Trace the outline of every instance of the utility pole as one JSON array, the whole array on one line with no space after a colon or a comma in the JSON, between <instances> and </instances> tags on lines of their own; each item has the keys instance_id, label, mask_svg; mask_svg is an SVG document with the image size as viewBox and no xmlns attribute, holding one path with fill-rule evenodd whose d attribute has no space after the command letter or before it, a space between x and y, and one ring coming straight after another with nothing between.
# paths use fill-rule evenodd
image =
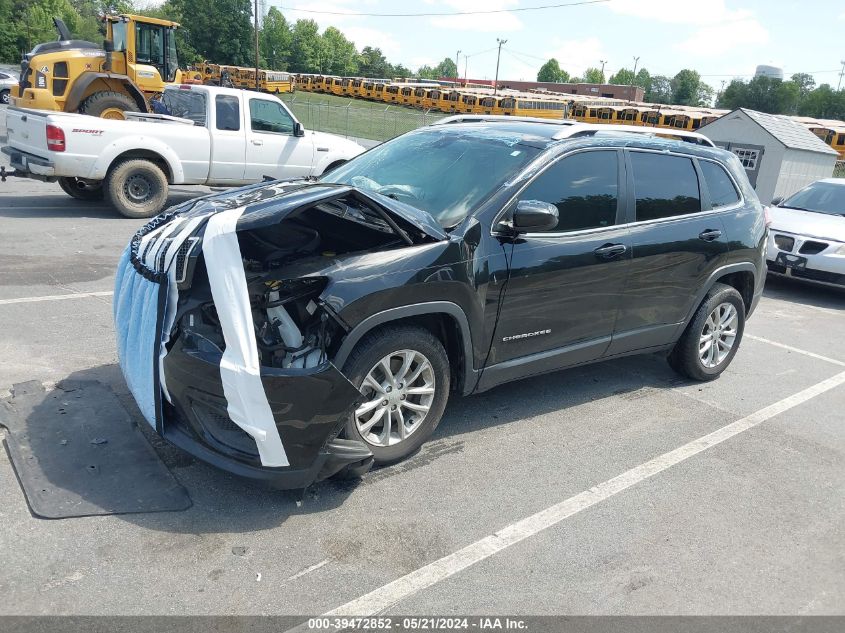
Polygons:
<instances>
[{"instance_id":1,"label":"utility pole","mask_svg":"<svg viewBox=\"0 0 845 633\"><path fill-rule=\"evenodd\" d=\"M495 78L494 83L494 96L496 96L498 87L498 77L500 61L501 49L502 45L506 44L507 40L497 38L498 48L497 61Z\"/></svg>"},{"instance_id":2,"label":"utility pole","mask_svg":"<svg viewBox=\"0 0 845 633\"><path fill-rule=\"evenodd\" d=\"M464 81L464 87L468 86L467 85L467 74L468 56L466 55L464 56L465 60L465 64Z\"/></svg>"},{"instance_id":3,"label":"utility pole","mask_svg":"<svg viewBox=\"0 0 845 633\"><path fill-rule=\"evenodd\" d=\"M605 81L605 74L604 76L605 65L607 62L607 60L600 60L601 65L601 71L602 83L606 82Z\"/></svg>"},{"instance_id":4,"label":"utility pole","mask_svg":"<svg viewBox=\"0 0 845 633\"><path fill-rule=\"evenodd\" d=\"M460 53L463 51L459 50L456 52L455 65L455 86L458 87L459 85L459 75L458 66Z\"/></svg>"},{"instance_id":5,"label":"utility pole","mask_svg":"<svg viewBox=\"0 0 845 633\"><path fill-rule=\"evenodd\" d=\"M839 91L840 90L843 78L843 75L845 75L845 60L843 60L842 62L841 60L842 68L839 74L839 79L837 87L837 91Z\"/></svg>"},{"instance_id":6,"label":"utility pole","mask_svg":"<svg viewBox=\"0 0 845 633\"><path fill-rule=\"evenodd\" d=\"M255 0L254 7L254 21L255 43L255 90L259 91L259 41L258 18L258 0Z\"/></svg>"},{"instance_id":7,"label":"utility pole","mask_svg":"<svg viewBox=\"0 0 845 633\"><path fill-rule=\"evenodd\" d=\"M633 75L634 79L632 80L632 84L635 82L638 63L638 62L640 58L639 56L634 56L636 57L633 57L635 64L634 62Z\"/></svg>"}]
</instances>

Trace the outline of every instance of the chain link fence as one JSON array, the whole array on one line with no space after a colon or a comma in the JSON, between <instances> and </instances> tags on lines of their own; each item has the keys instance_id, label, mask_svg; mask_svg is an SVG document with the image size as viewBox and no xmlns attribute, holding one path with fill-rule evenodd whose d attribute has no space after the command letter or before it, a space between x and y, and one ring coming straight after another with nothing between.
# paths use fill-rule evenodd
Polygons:
<instances>
[{"instance_id":1,"label":"chain link fence","mask_svg":"<svg viewBox=\"0 0 845 633\"><path fill-rule=\"evenodd\" d=\"M317 103L307 100L297 100L297 94L283 100L301 123L308 129L336 134L350 138L378 142L388 140L409 131L429 124L446 116L442 113L436 113L430 110L420 110L390 105L386 106L364 107L351 104L344 106L325 103Z\"/></svg>"}]
</instances>

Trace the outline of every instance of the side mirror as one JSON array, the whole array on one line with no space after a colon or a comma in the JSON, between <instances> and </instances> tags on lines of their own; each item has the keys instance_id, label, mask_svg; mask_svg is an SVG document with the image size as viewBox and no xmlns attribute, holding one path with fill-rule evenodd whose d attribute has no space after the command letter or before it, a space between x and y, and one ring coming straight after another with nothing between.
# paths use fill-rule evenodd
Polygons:
<instances>
[{"instance_id":1,"label":"side mirror","mask_svg":"<svg viewBox=\"0 0 845 633\"><path fill-rule=\"evenodd\" d=\"M518 232L545 231L553 228L557 226L559 218L559 213L558 208L554 205L543 201L535 200L521 200L517 204L512 217L513 228Z\"/></svg>"},{"instance_id":2,"label":"side mirror","mask_svg":"<svg viewBox=\"0 0 845 633\"><path fill-rule=\"evenodd\" d=\"M114 44L112 40L104 40L103 43L103 48L105 52L110 53L114 51Z\"/></svg>"},{"instance_id":3,"label":"side mirror","mask_svg":"<svg viewBox=\"0 0 845 633\"><path fill-rule=\"evenodd\" d=\"M784 201L784 197L782 196L778 196L774 198L773 198L770 204L772 206L778 206Z\"/></svg>"},{"instance_id":4,"label":"side mirror","mask_svg":"<svg viewBox=\"0 0 845 633\"><path fill-rule=\"evenodd\" d=\"M295 122L294 125L294 136L297 137L304 137L305 135L305 129L300 122Z\"/></svg>"}]
</instances>

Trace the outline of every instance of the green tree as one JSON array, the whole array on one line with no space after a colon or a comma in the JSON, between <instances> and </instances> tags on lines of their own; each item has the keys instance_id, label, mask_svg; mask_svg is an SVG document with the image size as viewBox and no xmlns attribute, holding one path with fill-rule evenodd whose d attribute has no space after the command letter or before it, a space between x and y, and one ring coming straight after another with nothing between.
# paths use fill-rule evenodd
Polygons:
<instances>
[{"instance_id":1,"label":"green tree","mask_svg":"<svg viewBox=\"0 0 845 633\"><path fill-rule=\"evenodd\" d=\"M290 70L294 72L322 72L321 67L321 41L318 24L313 20L301 19L296 21L292 29Z\"/></svg>"},{"instance_id":2,"label":"green tree","mask_svg":"<svg viewBox=\"0 0 845 633\"><path fill-rule=\"evenodd\" d=\"M644 98L647 103L667 104L672 103L673 96L672 83L671 79L665 76L657 75L650 78L649 84L645 89L645 94Z\"/></svg>"},{"instance_id":3,"label":"green tree","mask_svg":"<svg viewBox=\"0 0 845 633\"><path fill-rule=\"evenodd\" d=\"M292 36L290 27L286 19L276 7L271 7L263 21L260 36L260 48L262 57L266 60L269 69L282 71L287 70L291 55Z\"/></svg>"},{"instance_id":4,"label":"green tree","mask_svg":"<svg viewBox=\"0 0 845 633\"><path fill-rule=\"evenodd\" d=\"M320 41L320 49L321 71L334 75L352 75L358 72L358 53L353 43L348 40L336 27L328 27L323 34Z\"/></svg>"},{"instance_id":5,"label":"green tree","mask_svg":"<svg viewBox=\"0 0 845 633\"><path fill-rule=\"evenodd\" d=\"M797 85L799 89L799 99L805 98L808 94L814 90L816 85L814 77L812 75L805 73L797 73L792 75L791 81Z\"/></svg>"},{"instance_id":6,"label":"green tree","mask_svg":"<svg viewBox=\"0 0 845 633\"><path fill-rule=\"evenodd\" d=\"M386 78L389 74L389 65L385 57L379 48L374 48L366 45L361 51L358 57L359 72L363 77L374 78Z\"/></svg>"},{"instance_id":7,"label":"green tree","mask_svg":"<svg viewBox=\"0 0 845 633\"><path fill-rule=\"evenodd\" d=\"M568 73L560 68L559 63L555 58L552 58L542 65L537 76L537 81L542 82L551 82L560 83L568 81L569 77Z\"/></svg>"},{"instance_id":8,"label":"green tree","mask_svg":"<svg viewBox=\"0 0 845 633\"><path fill-rule=\"evenodd\" d=\"M758 76L747 82L737 79L732 80L719 99L719 107L733 109L742 107L774 114L793 114L797 112L800 98L800 86L792 81L784 81L764 76Z\"/></svg>"},{"instance_id":9,"label":"green tree","mask_svg":"<svg viewBox=\"0 0 845 633\"><path fill-rule=\"evenodd\" d=\"M635 78L633 71L625 68L624 67L608 78L608 84L625 85L633 85Z\"/></svg>"},{"instance_id":10,"label":"green tree","mask_svg":"<svg viewBox=\"0 0 845 633\"><path fill-rule=\"evenodd\" d=\"M708 104L713 99L713 89L701 80L699 73L690 69L683 69L671 80L672 98L672 103L680 105L685 105L700 106Z\"/></svg>"},{"instance_id":11,"label":"green tree","mask_svg":"<svg viewBox=\"0 0 845 633\"><path fill-rule=\"evenodd\" d=\"M433 70L436 79L443 77L457 77L458 73L456 64L454 60L447 57L436 66Z\"/></svg>"},{"instance_id":12,"label":"green tree","mask_svg":"<svg viewBox=\"0 0 845 633\"><path fill-rule=\"evenodd\" d=\"M0 0L0 22L3 26L0 30L0 62L7 63L16 63L20 61L22 51L19 45L19 36L18 29L20 25L12 18L14 8L12 0Z\"/></svg>"},{"instance_id":13,"label":"green tree","mask_svg":"<svg viewBox=\"0 0 845 633\"><path fill-rule=\"evenodd\" d=\"M605 84L605 78L604 74L601 70L597 68L591 67L586 70L581 80L583 83L594 84Z\"/></svg>"},{"instance_id":14,"label":"green tree","mask_svg":"<svg viewBox=\"0 0 845 633\"><path fill-rule=\"evenodd\" d=\"M834 119L845 120L845 90L836 91L828 84L823 84L809 93L800 103L798 113L804 116L819 118Z\"/></svg>"},{"instance_id":15,"label":"green tree","mask_svg":"<svg viewBox=\"0 0 845 633\"><path fill-rule=\"evenodd\" d=\"M57 34L53 21L53 17L57 17L63 20L72 33L77 31L79 18L77 12L68 0L13 0L11 14L18 17L16 29L14 23L14 16L12 20L13 28L16 32L17 45L18 51L30 51L36 44L56 40ZM2 23L1 31L7 29L7 23ZM19 56L15 61L20 61Z\"/></svg>"}]
</instances>

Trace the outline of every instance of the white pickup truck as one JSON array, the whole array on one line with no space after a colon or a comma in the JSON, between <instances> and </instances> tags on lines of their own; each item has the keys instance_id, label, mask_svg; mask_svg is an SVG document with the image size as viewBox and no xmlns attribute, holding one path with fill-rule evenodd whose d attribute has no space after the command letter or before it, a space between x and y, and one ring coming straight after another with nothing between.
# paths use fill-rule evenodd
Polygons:
<instances>
[{"instance_id":1,"label":"white pickup truck","mask_svg":"<svg viewBox=\"0 0 845 633\"><path fill-rule=\"evenodd\" d=\"M203 85L168 86L157 106L167 114L128 113L129 120L113 120L72 113L60 113L10 107L7 113L8 145L2 148L15 171L11 175L58 182L65 192L82 201L108 198L122 215L133 218L151 217L162 211L168 196L168 185L236 186L258 182L267 177L283 179L317 176L365 151L363 147L340 136L305 130L282 101L272 95Z\"/></svg>"}]
</instances>

